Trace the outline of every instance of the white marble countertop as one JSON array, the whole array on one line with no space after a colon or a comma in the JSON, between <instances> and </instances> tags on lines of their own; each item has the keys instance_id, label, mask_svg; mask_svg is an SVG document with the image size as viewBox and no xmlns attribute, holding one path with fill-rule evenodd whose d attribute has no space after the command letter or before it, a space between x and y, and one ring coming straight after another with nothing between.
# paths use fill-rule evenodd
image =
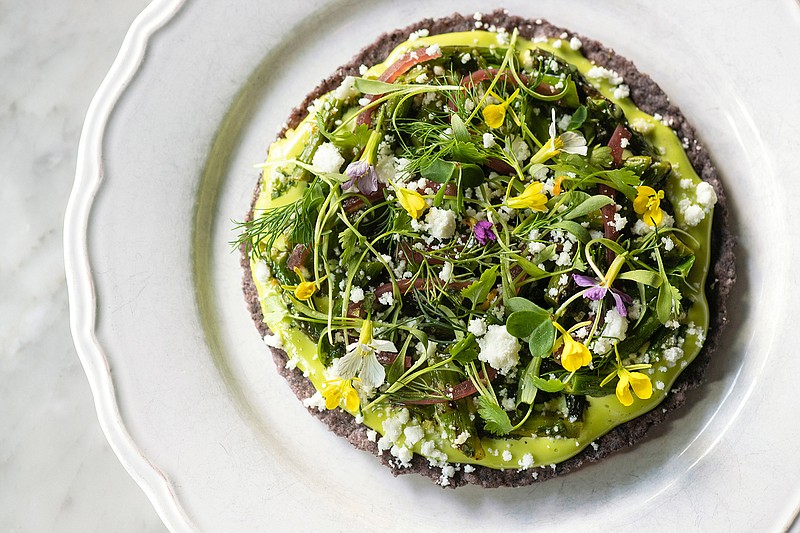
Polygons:
<instances>
[{"instance_id":1,"label":"white marble countertop","mask_svg":"<svg viewBox=\"0 0 800 533\"><path fill-rule=\"evenodd\" d=\"M3 188L0 194L0 241L5 252L0 259L0 381L0 531L41 532L134 532L166 530L145 495L120 464L100 430L89 385L74 348L70 333L62 247L62 226L67 199L73 183L78 142L85 113L94 94L113 61L129 25L149 0L65 0L58 2L43 0L3 0L0 4L0 159Z\"/></svg>"},{"instance_id":2,"label":"white marble countertop","mask_svg":"<svg viewBox=\"0 0 800 533\"><path fill-rule=\"evenodd\" d=\"M100 430L89 385L71 339L62 243L63 217L74 177L78 142L88 105L115 57L129 25L150 0L61 0L0 0L0 156L3 184L0 208L0 244L6 252L0 259L0 378L4 385L0 390L0 531L32 532L161 531L167 530L143 492L123 468ZM800 523L795 523L791 533L800 533ZM788 113L791 117L795 105L788 105Z\"/></svg>"}]
</instances>

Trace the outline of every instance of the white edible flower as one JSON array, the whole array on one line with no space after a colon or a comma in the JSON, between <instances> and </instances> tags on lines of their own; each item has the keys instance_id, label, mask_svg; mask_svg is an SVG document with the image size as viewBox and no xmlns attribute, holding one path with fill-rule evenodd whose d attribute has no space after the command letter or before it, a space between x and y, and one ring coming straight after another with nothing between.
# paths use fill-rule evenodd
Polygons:
<instances>
[{"instance_id":1,"label":"white edible flower","mask_svg":"<svg viewBox=\"0 0 800 533\"><path fill-rule=\"evenodd\" d=\"M348 345L346 355L336 360L333 365L332 372L341 379L348 380L357 376L365 388L376 388L383 384L385 377L385 371L382 365L377 361L377 352L382 351L397 353L397 347L390 341L373 339L373 329L371 320L366 320L363 324L358 342Z\"/></svg>"}]
</instances>

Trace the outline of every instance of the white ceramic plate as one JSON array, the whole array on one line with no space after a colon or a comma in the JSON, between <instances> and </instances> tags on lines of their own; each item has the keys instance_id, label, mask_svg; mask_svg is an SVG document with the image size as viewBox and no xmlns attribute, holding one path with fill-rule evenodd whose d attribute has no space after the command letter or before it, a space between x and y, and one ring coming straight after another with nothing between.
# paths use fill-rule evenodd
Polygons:
<instances>
[{"instance_id":1,"label":"white ceramic plate","mask_svg":"<svg viewBox=\"0 0 800 533\"><path fill-rule=\"evenodd\" d=\"M472 487L446 491L419 477L395 478L372 457L334 436L304 411L277 373L247 313L240 290L238 254L231 252L232 220L243 218L257 177L255 168L288 113L316 83L385 30L401 27L421 17L488 9L484 2L364 2L174 1L156 1L136 20L113 67L92 104L81 141L76 180L67 215L65 241L73 334L94 393L100 422L114 450L172 530L237 531L343 529L490 530L494 529L635 530L776 531L788 527L800 503L800 437L795 392L800 363L795 345L797 285L791 275L798 263L796 147L789 148L800 114L792 91L799 83L800 45L797 3L787 0L771 3L768 10L758 3L630 2L505 2L511 13L546 19L597 39L630 58L655 79L691 119L723 175L738 239L739 282L731 299L731 325L711 367L707 386L690 394L689 404L638 446L563 478L522 489L484 490Z\"/></svg>"}]
</instances>

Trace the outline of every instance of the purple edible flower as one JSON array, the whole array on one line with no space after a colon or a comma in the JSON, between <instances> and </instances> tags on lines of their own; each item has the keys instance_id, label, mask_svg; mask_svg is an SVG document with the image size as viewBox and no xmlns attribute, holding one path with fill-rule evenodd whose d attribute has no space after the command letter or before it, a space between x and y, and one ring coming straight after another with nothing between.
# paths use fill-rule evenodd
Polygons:
<instances>
[{"instance_id":1,"label":"purple edible flower","mask_svg":"<svg viewBox=\"0 0 800 533\"><path fill-rule=\"evenodd\" d=\"M579 274L573 274L572 276L577 285L584 287L591 287L584 293L584 297L596 301L601 300L610 292L615 301L616 309L620 316L627 317L627 311L625 304L630 305L633 301L630 296L616 289L604 287L598 279Z\"/></svg>"},{"instance_id":2,"label":"purple edible flower","mask_svg":"<svg viewBox=\"0 0 800 533\"><path fill-rule=\"evenodd\" d=\"M497 237L493 230L493 224L487 220L481 220L476 223L473 228L474 233L476 238L482 245L486 245L490 241L496 241Z\"/></svg>"},{"instance_id":3,"label":"purple edible flower","mask_svg":"<svg viewBox=\"0 0 800 533\"><path fill-rule=\"evenodd\" d=\"M349 189L355 183L358 190L363 194L375 193L378 189L378 180L376 172L373 166L366 161L362 160L351 162L346 168L345 173L350 179L342 185L343 189Z\"/></svg>"}]
</instances>

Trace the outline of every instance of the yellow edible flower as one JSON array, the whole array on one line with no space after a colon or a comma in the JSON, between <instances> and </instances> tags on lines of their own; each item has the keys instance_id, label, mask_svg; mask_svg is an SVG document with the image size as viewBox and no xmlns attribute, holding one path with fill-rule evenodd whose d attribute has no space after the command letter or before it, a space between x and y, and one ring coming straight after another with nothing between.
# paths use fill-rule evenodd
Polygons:
<instances>
[{"instance_id":1,"label":"yellow edible flower","mask_svg":"<svg viewBox=\"0 0 800 533\"><path fill-rule=\"evenodd\" d=\"M353 386L351 379L334 379L326 382L323 387L321 393L325 401L325 405L328 410L332 410L342 405L349 411L353 412L357 410L359 406L360 400L357 392Z\"/></svg>"},{"instance_id":2,"label":"yellow edible flower","mask_svg":"<svg viewBox=\"0 0 800 533\"><path fill-rule=\"evenodd\" d=\"M572 131L567 131L557 136L555 109L551 109L551 113L552 121L548 131L549 138L531 159L530 163L535 164L539 164L543 163L562 152L586 156L587 152L586 140L581 133Z\"/></svg>"},{"instance_id":3,"label":"yellow edible flower","mask_svg":"<svg viewBox=\"0 0 800 533\"><path fill-rule=\"evenodd\" d=\"M428 207L423 197L417 191L401 187L396 187L397 198L400 204L409 214L412 218L417 219L424 211Z\"/></svg>"},{"instance_id":4,"label":"yellow edible flower","mask_svg":"<svg viewBox=\"0 0 800 533\"><path fill-rule=\"evenodd\" d=\"M512 208L517 209L529 208L536 211L547 211L546 205L547 201L547 197L541 193L543 186L542 182L534 182L528 185L527 185L523 192L514 198L512 198L507 201L507 205Z\"/></svg>"},{"instance_id":5,"label":"yellow edible flower","mask_svg":"<svg viewBox=\"0 0 800 533\"><path fill-rule=\"evenodd\" d=\"M664 198L664 194L663 190L656 191L652 188L648 186L642 185L637 188L637 196L634 200L633 205L635 212L641 216L645 223L651 226L657 226L662 222L663 212L660 208L660 201Z\"/></svg>"},{"instance_id":6,"label":"yellow edible flower","mask_svg":"<svg viewBox=\"0 0 800 533\"><path fill-rule=\"evenodd\" d=\"M633 404L633 398L631 394L631 388L637 397L644 400L649 399L652 395L652 384L650 378L645 374L638 372L631 372L624 368L620 368L618 371L619 380L616 387L616 395L621 404L627 407Z\"/></svg>"},{"instance_id":7,"label":"yellow edible flower","mask_svg":"<svg viewBox=\"0 0 800 533\"><path fill-rule=\"evenodd\" d=\"M305 280L300 269L296 266L294 270L301 280L301 283L296 286L294 290L294 294L297 299L303 301L309 300L317 290L317 286L315 282L310 282Z\"/></svg>"},{"instance_id":8,"label":"yellow edible flower","mask_svg":"<svg viewBox=\"0 0 800 533\"><path fill-rule=\"evenodd\" d=\"M504 123L507 105L508 106L518 95L520 91L518 87L507 99L497 104L491 104L486 106L483 110L483 116L486 123L490 128L495 129L501 127Z\"/></svg>"},{"instance_id":9,"label":"yellow edible flower","mask_svg":"<svg viewBox=\"0 0 800 533\"><path fill-rule=\"evenodd\" d=\"M568 372L574 372L582 367L590 364L592 359L591 354L586 345L574 340L569 333L561 327L558 323L554 322L554 326L563 334L563 341L564 345L561 354L561 364Z\"/></svg>"},{"instance_id":10,"label":"yellow edible flower","mask_svg":"<svg viewBox=\"0 0 800 533\"><path fill-rule=\"evenodd\" d=\"M600 384L601 388L615 377L618 377L618 382L616 386L616 397L623 406L627 407L632 405L634 401L630 390L640 399L645 400L651 398L653 391L652 384L649 376L640 372L634 371L649 368L653 365L647 364L632 364L626 366L622 365L616 343L614 349L616 357L616 369L607 376Z\"/></svg>"}]
</instances>

